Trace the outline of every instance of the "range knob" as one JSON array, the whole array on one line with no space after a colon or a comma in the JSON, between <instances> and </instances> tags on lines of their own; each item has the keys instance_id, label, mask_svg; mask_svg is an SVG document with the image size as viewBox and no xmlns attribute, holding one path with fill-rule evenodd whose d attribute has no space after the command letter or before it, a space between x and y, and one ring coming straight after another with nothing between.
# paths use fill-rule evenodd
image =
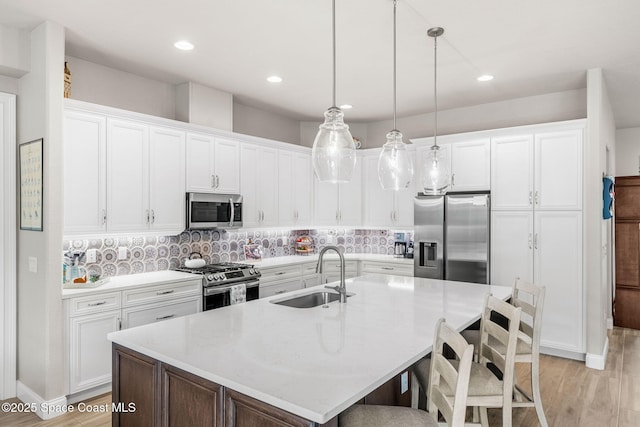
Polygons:
<instances>
[{"instance_id":1,"label":"range knob","mask_svg":"<svg viewBox=\"0 0 640 427\"><path fill-rule=\"evenodd\" d=\"M206 277L207 281L213 281L214 279L214 275L212 274L208 274Z\"/></svg>"},{"instance_id":2,"label":"range knob","mask_svg":"<svg viewBox=\"0 0 640 427\"><path fill-rule=\"evenodd\" d=\"M256 267L256 269L253 269L253 274L257 275L258 273L259 275L259 271Z\"/></svg>"},{"instance_id":3,"label":"range knob","mask_svg":"<svg viewBox=\"0 0 640 427\"><path fill-rule=\"evenodd\" d=\"M255 273L255 271L252 267L250 270L249 268L249 273L250 275L254 275Z\"/></svg>"},{"instance_id":4,"label":"range knob","mask_svg":"<svg viewBox=\"0 0 640 427\"><path fill-rule=\"evenodd\" d=\"M224 273L221 273L219 276L219 280L224 280L226 277Z\"/></svg>"}]
</instances>

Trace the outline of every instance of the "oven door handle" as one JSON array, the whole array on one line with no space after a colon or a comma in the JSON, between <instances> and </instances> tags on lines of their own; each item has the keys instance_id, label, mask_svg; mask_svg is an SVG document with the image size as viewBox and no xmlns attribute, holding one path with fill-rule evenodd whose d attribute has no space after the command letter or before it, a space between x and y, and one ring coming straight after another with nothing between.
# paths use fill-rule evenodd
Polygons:
<instances>
[{"instance_id":1,"label":"oven door handle","mask_svg":"<svg viewBox=\"0 0 640 427\"><path fill-rule=\"evenodd\" d=\"M233 286L244 283L247 289L252 288L259 286L259 280L251 280L253 281L241 282L225 286L220 286L206 287L204 290L204 296L208 296L220 294L224 293L230 290Z\"/></svg>"}]
</instances>

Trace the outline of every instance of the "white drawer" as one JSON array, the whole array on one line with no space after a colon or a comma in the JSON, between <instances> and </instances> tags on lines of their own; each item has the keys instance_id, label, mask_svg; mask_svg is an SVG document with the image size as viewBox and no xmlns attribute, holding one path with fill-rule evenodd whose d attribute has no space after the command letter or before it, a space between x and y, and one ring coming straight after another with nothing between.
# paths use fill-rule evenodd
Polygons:
<instances>
[{"instance_id":1,"label":"white drawer","mask_svg":"<svg viewBox=\"0 0 640 427\"><path fill-rule=\"evenodd\" d=\"M261 283L260 288L260 298L262 298L285 293L294 290L303 289L303 284L299 278L290 280L270 285L265 285Z\"/></svg>"},{"instance_id":2,"label":"white drawer","mask_svg":"<svg viewBox=\"0 0 640 427\"><path fill-rule=\"evenodd\" d=\"M122 309L123 324L123 328L129 328L187 315L200 312L200 297L191 297L180 301L167 304L158 304L146 305L138 307Z\"/></svg>"},{"instance_id":3,"label":"white drawer","mask_svg":"<svg viewBox=\"0 0 640 427\"><path fill-rule=\"evenodd\" d=\"M328 273L336 272L340 272L341 265L339 260L328 260L324 262L324 268L323 272ZM345 261L345 272L357 273L358 261L348 260L350 261Z\"/></svg>"},{"instance_id":4,"label":"white drawer","mask_svg":"<svg viewBox=\"0 0 640 427\"><path fill-rule=\"evenodd\" d=\"M80 315L95 313L116 309L120 309L121 303L121 292L113 292L111 293L107 293L82 297L71 298L69 301L70 306L69 309L69 316L72 317Z\"/></svg>"},{"instance_id":5,"label":"white drawer","mask_svg":"<svg viewBox=\"0 0 640 427\"><path fill-rule=\"evenodd\" d=\"M269 282L278 281L294 278L300 279L301 275L301 269L300 265L273 267L260 269L262 275L260 279L261 285Z\"/></svg>"},{"instance_id":6,"label":"white drawer","mask_svg":"<svg viewBox=\"0 0 640 427\"><path fill-rule=\"evenodd\" d=\"M302 274L303 276L312 275L316 274L317 262L312 262L314 263L308 263L302 264Z\"/></svg>"},{"instance_id":7,"label":"white drawer","mask_svg":"<svg viewBox=\"0 0 640 427\"><path fill-rule=\"evenodd\" d=\"M123 291L123 307L135 306L135 305L151 303L174 300L180 298L192 295L200 295L202 291L202 279L198 278L184 282L174 282L155 286L151 286Z\"/></svg>"},{"instance_id":8,"label":"white drawer","mask_svg":"<svg viewBox=\"0 0 640 427\"><path fill-rule=\"evenodd\" d=\"M365 274L369 273L378 274L385 274L405 276L413 276L413 265L404 265L391 263L387 263L364 261L362 264L362 273Z\"/></svg>"}]
</instances>

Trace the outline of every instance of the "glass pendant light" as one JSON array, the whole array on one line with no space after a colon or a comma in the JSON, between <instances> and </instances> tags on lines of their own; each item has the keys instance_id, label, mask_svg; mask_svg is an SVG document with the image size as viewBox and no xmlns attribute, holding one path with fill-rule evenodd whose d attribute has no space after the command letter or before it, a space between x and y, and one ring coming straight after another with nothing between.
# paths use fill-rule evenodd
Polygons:
<instances>
[{"instance_id":1,"label":"glass pendant light","mask_svg":"<svg viewBox=\"0 0 640 427\"><path fill-rule=\"evenodd\" d=\"M423 179L424 194L438 195L446 193L450 184L450 177L449 164L448 160L441 150L437 143L437 119L438 115L437 96L437 38L444 33L444 29L440 27L434 27L427 31L427 35L434 38L434 141L432 146L426 156L426 170Z\"/></svg>"},{"instance_id":2,"label":"glass pendant light","mask_svg":"<svg viewBox=\"0 0 640 427\"><path fill-rule=\"evenodd\" d=\"M332 23L333 45L333 105L324 113L325 121L320 126L312 147L312 162L315 173L320 182L342 183L350 181L355 168L356 158L356 148L348 126L344 122L344 114L336 105L336 48L335 25L335 0L332 0Z\"/></svg>"},{"instance_id":3,"label":"glass pendant light","mask_svg":"<svg viewBox=\"0 0 640 427\"><path fill-rule=\"evenodd\" d=\"M398 190L404 189L410 186L414 171L413 166L413 162L405 144L402 140L402 133L396 127L396 8L397 2L394 0L393 49L393 128L386 136L387 141L383 146L378 161L378 178L383 189Z\"/></svg>"}]
</instances>

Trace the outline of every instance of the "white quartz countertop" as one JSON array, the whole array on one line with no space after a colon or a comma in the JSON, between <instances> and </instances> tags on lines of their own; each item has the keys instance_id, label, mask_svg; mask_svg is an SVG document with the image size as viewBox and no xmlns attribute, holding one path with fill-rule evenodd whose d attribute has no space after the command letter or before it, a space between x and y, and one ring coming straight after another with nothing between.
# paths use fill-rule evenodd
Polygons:
<instances>
[{"instance_id":1,"label":"white quartz countertop","mask_svg":"<svg viewBox=\"0 0 640 427\"><path fill-rule=\"evenodd\" d=\"M278 267L284 265L299 264L308 262L312 262L316 263L318 260L318 254L313 254L311 255L295 255L261 259L261 261L247 261L247 263L254 264L255 267L262 268ZM413 265L414 261L412 258L401 258L390 255L372 254L358 253L356 254L344 254L345 260L362 261L370 261L392 263L403 265ZM325 260L329 260L338 259L338 256L333 252L327 252L324 257Z\"/></svg>"},{"instance_id":2,"label":"white quartz countertop","mask_svg":"<svg viewBox=\"0 0 640 427\"><path fill-rule=\"evenodd\" d=\"M122 290L132 288L153 285L158 285L171 282L179 282L193 280L202 280L201 276L194 275L194 274L169 270L153 272L110 277L107 282L95 288L77 289L62 289L62 299Z\"/></svg>"},{"instance_id":3,"label":"white quartz countertop","mask_svg":"<svg viewBox=\"0 0 640 427\"><path fill-rule=\"evenodd\" d=\"M508 298L511 288L421 278L378 275L369 275L347 280L347 291L354 294L345 305L335 302L314 308L298 309L271 303L296 295L321 290L320 286L235 305L108 334L111 341L282 409L319 423L325 423L431 351L435 322L442 317L460 330L477 320L482 310L485 294L491 293L500 298Z\"/></svg>"}]
</instances>

